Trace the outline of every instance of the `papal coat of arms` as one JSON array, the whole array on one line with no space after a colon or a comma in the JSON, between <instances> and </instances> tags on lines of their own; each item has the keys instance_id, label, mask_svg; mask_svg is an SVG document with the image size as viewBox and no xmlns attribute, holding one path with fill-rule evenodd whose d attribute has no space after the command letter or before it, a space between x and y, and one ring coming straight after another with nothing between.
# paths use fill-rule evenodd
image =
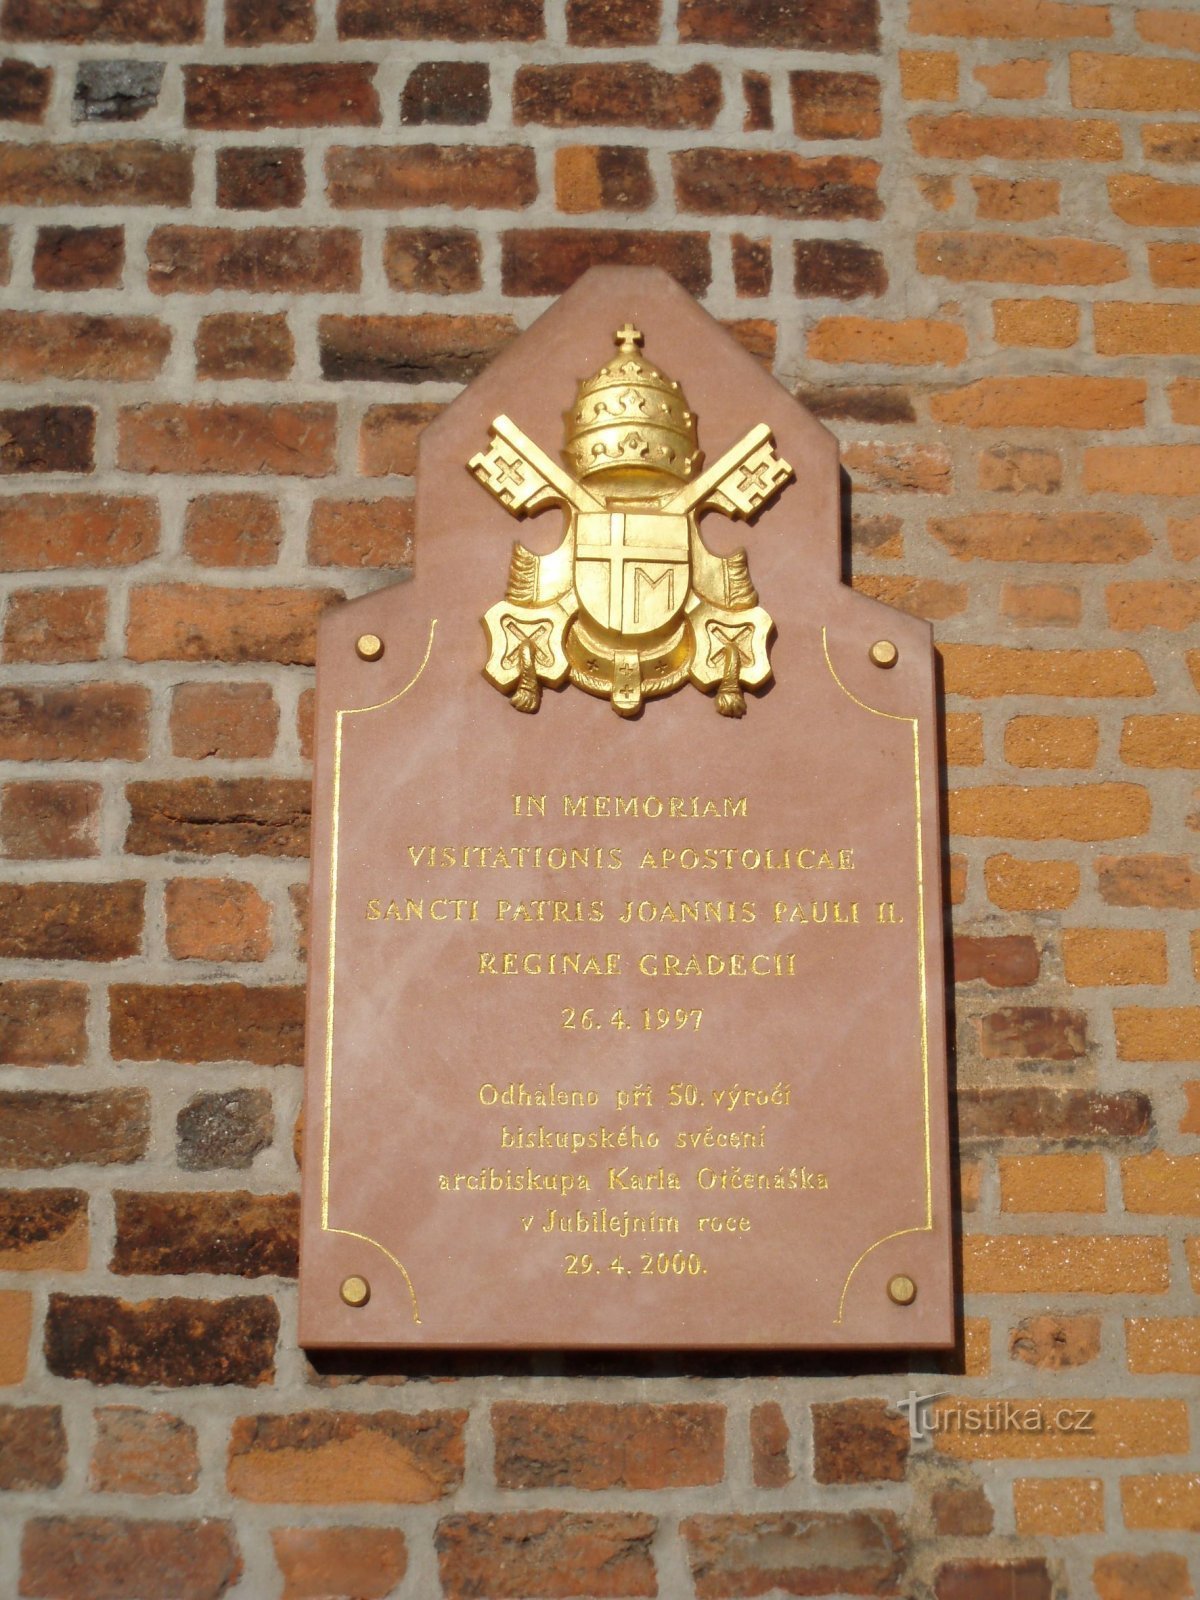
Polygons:
<instances>
[{"instance_id":1,"label":"papal coat of arms","mask_svg":"<svg viewBox=\"0 0 1200 1600\"><path fill-rule=\"evenodd\" d=\"M506 597L482 618L490 649L484 675L523 712L537 711L544 685L559 686L567 678L591 694L607 697L621 716L635 716L645 698L668 694L688 679L705 691L715 687L717 711L738 718L746 709L743 687L760 687L770 676L768 645L773 620L759 604L744 550L722 558L705 547L698 521L710 509L742 520L753 515L789 481L793 470L775 451L770 428L760 423L704 472L695 419L678 385L641 356L642 333L628 324L614 335L619 353L593 377L580 383L576 404L566 415L565 472L505 415L492 421L489 448L470 459L469 470L514 516L526 516L558 504L566 516L563 542L541 558L517 542L513 547Z\"/></svg>"}]
</instances>

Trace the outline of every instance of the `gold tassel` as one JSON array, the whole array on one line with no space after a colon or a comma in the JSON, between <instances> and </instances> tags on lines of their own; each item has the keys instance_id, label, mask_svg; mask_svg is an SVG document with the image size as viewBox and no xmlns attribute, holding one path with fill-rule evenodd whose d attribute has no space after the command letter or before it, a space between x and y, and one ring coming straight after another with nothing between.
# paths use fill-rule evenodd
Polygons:
<instances>
[{"instance_id":1,"label":"gold tassel","mask_svg":"<svg viewBox=\"0 0 1200 1600\"><path fill-rule=\"evenodd\" d=\"M535 653L533 644L527 640L520 645L518 653L519 677L511 699L514 709L524 713L535 713L539 709L542 696L542 688L535 669Z\"/></svg>"},{"instance_id":2,"label":"gold tassel","mask_svg":"<svg viewBox=\"0 0 1200 1600\"><path fill-rule=\"evenodd\" d=\"M739 718L746 714L745 698L740 686L740 675L741 657L736 645L726 645L721 653L722 675L716 699L717 712L723 716Z\"/></svg>"}]
</instances>

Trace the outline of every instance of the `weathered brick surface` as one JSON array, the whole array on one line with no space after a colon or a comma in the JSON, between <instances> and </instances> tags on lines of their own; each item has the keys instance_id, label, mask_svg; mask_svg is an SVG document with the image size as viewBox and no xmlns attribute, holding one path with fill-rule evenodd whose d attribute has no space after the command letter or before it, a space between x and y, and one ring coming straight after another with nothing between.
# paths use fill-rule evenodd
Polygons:
<instances>
[{"instance_id":1,"label":"weathered brick surface","mask_svg":"<svg viewBox=\"0 0 1200 1600\"><path fill-rule=\"evenodd\" d=\"M177 1416L126 1406L103 1406L96 1411L96 1440L90 1464L90 1486L101 1492L150 1495L191 1493L197 1486L200 1468L195 1428Z\"/></svg>"},{"instance_id":2,"label":"weathered brick surface","mask_svg":"<svg viewBox=\"0 0 1200 1600\"><path fill-rule=\"evenodd\" d=\"M206 1273L229 1274L250 1278L297 1275L298 1195L257 1195L245 1191L198 1194L116 1192L116 1238L110 1270L121 1275Z\"/></svg>"},{"instance_id":3,"label":"weathered brick surface","mask_svg":"<svg viewBox=\"0 0 1200 1600\"><path fill-rule=\"evenodd\" d=\"M77 1296L54 1293L50 1299L45 1332L45 1358L48 1370L56 1376L95 1383L177 1388L198 1385L256 1386L272 1382L279 1315L275 1303L267 1296L243 1296L216 1301L176 1297L130 1302L109 1296Z\"/></svg>"},{"instance_id":4,"label":"weathered brick surface","mask_svg":"<svg viewBox=\"0 0 1200 1600\"><path fill-rule=\"evenodd\" d=\"M289 1416L240 1416L231 1435L227 1479L230 1492L240 1499L269 1503L323 1504L332 1490L341 1501L421 1504L442 1499L460 1485L464 1468L463 1411L446 1410L416 1414L311 1412Z\"/></svg>"},{"instance_id":5,"label":"weathered brick surface","mask_svg":"<svg viewBox=\"0 0 1200 1600\"><path fill-rule=\"evenodd\" d=\"M495 1470L497 1484L508 1489L538 1489L563 1486L591 1489L655 1490L720 1482L724 1467L724 1411L720 1406L571 1405L559 1407L502 1403L492 1409L492 1428L496 1443Z\"/></svg>"}]
</instances>

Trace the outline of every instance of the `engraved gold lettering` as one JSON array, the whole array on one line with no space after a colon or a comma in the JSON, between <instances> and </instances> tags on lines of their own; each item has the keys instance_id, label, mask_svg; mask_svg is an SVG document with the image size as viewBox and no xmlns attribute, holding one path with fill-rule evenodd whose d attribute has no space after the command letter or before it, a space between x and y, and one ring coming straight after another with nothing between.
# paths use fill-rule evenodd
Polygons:
<instances>
[{"instance_id":1,"label":"engraved gold lettering","mask_svg":"<svg viewBox=\"0 0 1200 1600\"><path fill-rule=\"evenodd\" d=\"M544 1233L560 1232L569 1233L607 1233L625 1237L635 1234L662 1233L677 1233L681 1230L678 1217L653 1210L647 1214L633 1213L626 1211L610 1212L606 1205L587 1213L578 1209L572 1213L561 1211L553 1207L548 1208L540 1231Z\"/></svg>"},{"instance_id":2,"label":"engraved gold lettering","mask_svg":"<svg viewBox=\"0 0 1200 1600\"><path fill-rule=\"evenodd\" d=\"M643 953L638 960L638 971L645 977L792 977L796 975L796 957L794 952L760 952L752 954L741 952L684 954L652 951Z\"/></svg>"},{"instance_id":3,"label":"engraved gold lettering","mask_svg":"<svg viewBox=\"0 0 1200 1600\"><path fill-rule=\"evenodd\" d=\"M478 1092L479 1103L484 1106L526 1107L540 1109L555 1107L574 1108L594 1108L600 1104L599 1092L593 1088L568 1090L560 1087L553 1079L548 1085L528 1086L522 1081L510 1081L502 1086L489 1081L480 1085Z\"/></svg>"},{"instance_id":4,"label":"engraved gold lettering","mask_svg":"<svg viewBox=\"0 0 1200 1600\"><path fill-rule=\"evenodd\" d=\"M599 952L564 951L478 952L478 975L527 976L533 977L550 976L613 977L621 976L621 953L617 951Z\"/></svg>"},{"instance_id":5,"label":"engraved gold lettering","mask_svg":"<svg viewBox=\"0 0 1200 1600\"><path fill-rule=\"evenodd\" d=\"M563 795L562 800L563 815L567 817L591 817L601 819L625 819L718 820L748 817L748 800L747 796L611 795Z\"/></svg>"}]
</instances>

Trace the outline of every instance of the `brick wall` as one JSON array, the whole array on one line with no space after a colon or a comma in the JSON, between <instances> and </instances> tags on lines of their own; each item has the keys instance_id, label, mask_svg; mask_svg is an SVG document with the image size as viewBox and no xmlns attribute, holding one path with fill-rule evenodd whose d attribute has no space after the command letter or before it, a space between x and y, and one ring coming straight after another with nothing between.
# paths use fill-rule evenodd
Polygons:
<instances>
[{"instance_id":1,"label":"brick wall","mask_svg":"<svg viewBox=\"0 0 1200 1600\"><path fill-rule=\"evenodd\" d=\"M782 0L616 0L63 0L1 0L0 27L0 604L0 1593L88 1600L360 1596L934 1595L937 1600L1182 1600L1199 1526L1200 875L1193 869L1200 761L1200 275L1200 13L1120 1ZM853 487L846 566L861 590L931 619L944 664L965 1307L962 1349L952 1358L719 1360L307 1361L295 1342L295 1230L311 662L317 612L409 570L413 445L423 423L593 260L664 265L837 432ZM1092 1412L1092 1430L943 1432L915 1447L893 1403L910 1389Z\"/></svg>"}]
</instances>

